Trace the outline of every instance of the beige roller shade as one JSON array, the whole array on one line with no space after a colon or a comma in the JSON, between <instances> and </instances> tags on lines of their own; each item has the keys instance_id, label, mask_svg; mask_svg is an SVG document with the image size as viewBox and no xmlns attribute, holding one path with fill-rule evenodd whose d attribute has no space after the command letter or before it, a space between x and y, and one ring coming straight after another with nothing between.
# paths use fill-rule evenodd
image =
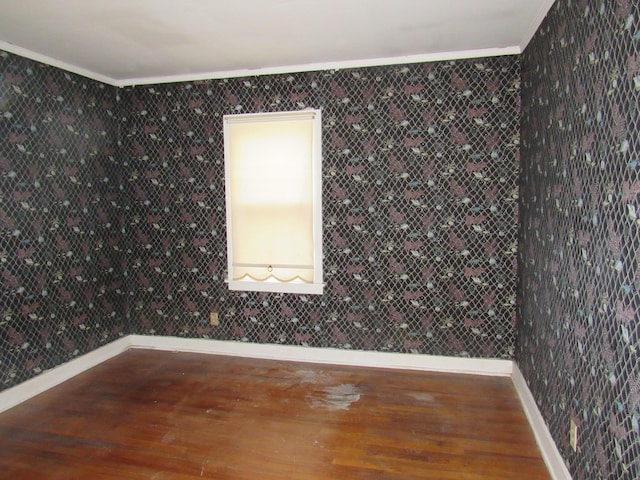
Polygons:
<instances>
[{"instance_id":1,"label":"beige roller shade","mask_svg":"<svg viewBox=\"0 0 640 480\"><path fill-rule=\"evenodd\" d=\"M313 175L314 121L315 111L257 115L231 115L225 117L225 144L227 183L229 246L229 281L243 280L314 283L314 182Z\"/></svg>"}]
</instances>

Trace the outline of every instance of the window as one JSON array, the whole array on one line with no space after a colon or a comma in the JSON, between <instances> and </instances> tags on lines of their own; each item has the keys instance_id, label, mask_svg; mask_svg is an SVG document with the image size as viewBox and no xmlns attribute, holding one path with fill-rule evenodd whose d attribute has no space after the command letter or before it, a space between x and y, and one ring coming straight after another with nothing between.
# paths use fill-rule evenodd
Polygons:
<instances>
[{"instance_id":1,"label":"window","mask_svg":"<svg viewBox=\"0 0 640 480\"><path fill-rule=\"evenodd\" d=\"M228 286L233 290L319 294L323 293L322 272L322 241L321 202L322 198L321 143L321 115L319 109L290 112L227 115L223 119L224 133L228 271Z\"/></svg>"}]
</instances>

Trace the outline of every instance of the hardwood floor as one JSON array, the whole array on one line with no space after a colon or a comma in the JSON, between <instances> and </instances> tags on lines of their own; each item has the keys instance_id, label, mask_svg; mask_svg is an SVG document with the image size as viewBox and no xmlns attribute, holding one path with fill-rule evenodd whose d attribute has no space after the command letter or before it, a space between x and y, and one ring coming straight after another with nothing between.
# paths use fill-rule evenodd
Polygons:
<instances>
[{"instance_id":1,"label":"hardwood floor","mask_svg":"<svg viewBox=\"0 0 640 480\"><path fill-rule=\"evenodd\" d=\"M509 378L343 367L146 350L130 350L0 415L0 477L10 479L249 479L253 480L320 479L541 479L550 478Z\"/></svg>"}]
</instances>

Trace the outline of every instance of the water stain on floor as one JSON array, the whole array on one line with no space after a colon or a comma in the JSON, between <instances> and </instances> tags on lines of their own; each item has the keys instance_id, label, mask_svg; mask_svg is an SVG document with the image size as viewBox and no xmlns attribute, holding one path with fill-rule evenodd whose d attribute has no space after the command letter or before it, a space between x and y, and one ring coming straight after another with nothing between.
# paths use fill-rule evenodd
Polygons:
<instances>
[{"instance_id":1,"label":"water stain on floor","mask_svg":"<svg viewBox=\"0 0 640 480\"><path fill-rule=\"evenodd\" d=\"M299 369L295 371L295 375L300 382L304 384L326 384L331 382L331 377L325 373L320 372L313 370Z\"/></svg>"},{"instance_id":2,"label":"water stain on floor","mask_svg":"<svg viewBox=\"0 0 640 480\"><path fill-rule=\"evenodd\" d=\"M348 410L352 404L359 401L361 397L361 393L357 386L350 384L341 384L336 386L329 386L308 395L305 400L310 404L312 408L323 408L331 411Z\"/></svg>"},{"instance_id":3,"label":"water stain on floor","mask_svg":"<svg viewBox=\"0 0 640 480\"><path fill-rule=\"evenodd\" d=\"M434 402L436 399L434 395L432 394L427 393L423 392L407 392L407 396L408 395L418 401L428 403Z\"/></svg>"}]
</instances>

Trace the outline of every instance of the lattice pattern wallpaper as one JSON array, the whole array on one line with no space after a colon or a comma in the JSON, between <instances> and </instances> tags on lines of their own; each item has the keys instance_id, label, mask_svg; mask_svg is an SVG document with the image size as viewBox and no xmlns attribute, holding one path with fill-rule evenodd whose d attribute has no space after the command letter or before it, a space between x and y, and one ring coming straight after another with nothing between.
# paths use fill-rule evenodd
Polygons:
<instances>
[{"instance_id":1,"label":"lattice pattern wallpaper","mask_svg":"<svg viewBox=\"0 0 640 480\"><path fill-rule=\"evenodd\" d=\"M124 94L125 104L132 106L123 129L127 229L131 326L134 333L168 335L386 351L512 358L514 350L518 212L520 69L516 56L462 61L256 77L129 88ZM323 109L325 295L319 296L265 294L229 292L224 283L226 271L222 117L226 113L301 109L309 107ZM209 311L220 311L220 327L209 326Z\"/></svg>"},{"instance_id":2,"label":"lattice pattern wallpaper","mask_svg":"<svg viewBox=\"0 0 640 480\"><path fill-rule=\"evenodd\" d=\"M120 170L117 160L118 115L115 88L0 51L0 309L0 390L113 340L124 332L124 288L121 255Z\"/></svg>"},{"instance_id":3,"label":"lattice pattern wallpaper","mask_svg":"<svg viewBox=\"0 0 640 480\"><path fill-rule=\"evenodd\" d=\"M516 359L575 479L640 479L640 321L640 202L640 11L637 1L600 2L558 0L522 57L523 78L522 153L523 182L522 213L522 308ZM578 424L578 451L574 454L569 444L570 418Z\"/></svg>"}]
</instances>

